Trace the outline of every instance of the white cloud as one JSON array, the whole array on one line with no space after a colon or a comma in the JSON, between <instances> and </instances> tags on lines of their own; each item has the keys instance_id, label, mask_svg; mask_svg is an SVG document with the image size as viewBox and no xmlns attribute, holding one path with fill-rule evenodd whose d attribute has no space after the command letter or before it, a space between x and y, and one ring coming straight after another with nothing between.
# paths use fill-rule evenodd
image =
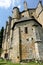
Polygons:
<instances>
[{"instance_id":1,"label":"white cloud","mask_svg":"<svg viewBox=\"0 0 43 65\"><path fill-rule=\"evenodd\" d=\"M3 8L9 8L11 5L12 7L18 5L19 9L21 7L20 4L21 0L0 0L0 7Z\"/></svg>"},{"instance_id":2,"label":"white cloud","mask_svg":"<svg viewBox=\"0 0 43 65\"><path fill-rule=\"evenodd\" d=\"M10 7L11 3L11 0L0 0L0 7L2 7L6 8Z\"/></svg>"},{"instance_id":3,"label":"white cloud","mask_svg":"<svg viewBox=\"0 0 43 65\"><path fill-rule=\"evenodd\" d=\"M21 8L21 5L18 5L18 8Z\"/></svg>"}]
</instances>

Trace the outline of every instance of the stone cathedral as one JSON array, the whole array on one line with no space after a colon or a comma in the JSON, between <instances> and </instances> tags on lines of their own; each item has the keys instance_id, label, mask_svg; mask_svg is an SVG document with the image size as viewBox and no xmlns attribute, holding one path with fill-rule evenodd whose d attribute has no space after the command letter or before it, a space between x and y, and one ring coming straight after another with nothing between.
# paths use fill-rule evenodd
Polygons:
<instances>
[{"instance_id":1,"label":"stone cathedral","mask_svg":"<svg viewBox=\"0 0 43 65\"><path fill-rule=\"evenodd\" d=\"M2 47L3 51L1 57L3 57L3 58L11 60L13 62L19 62L25 60L23 61L27 60L28 61L32 59L39 60L43 60L43 10L42 1L39 1L39 2L36 7L37 8L29 8L27 7L27 3L28 2L24 1L24 9L21 13L18 7L14 7L12 11L12 17L10 16L8 17L8 21L6 22L6 26L4 30L3 39Z\"/></svg>"}]
</instances>

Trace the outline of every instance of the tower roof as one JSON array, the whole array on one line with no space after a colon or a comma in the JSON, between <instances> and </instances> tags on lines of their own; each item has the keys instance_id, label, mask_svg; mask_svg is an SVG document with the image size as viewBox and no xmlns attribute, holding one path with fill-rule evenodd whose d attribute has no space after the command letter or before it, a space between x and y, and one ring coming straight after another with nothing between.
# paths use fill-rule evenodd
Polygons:
<instances>
[{"instance_id":1,"label":"tower roof","mask_svg":"<svg viewBox=\"0 0 43 65\"><path fill-rule=\"evenodd\" d=\"M36 8L37 8L40 3L41 7L43 7L42 2L42 0L39 0L39 1Z\"/></svg>"},{"instance_id":2,"label":"tower roof","mask_svg":"<svg viewBox=\"0 0 43 65\"><path fill-rule=\"evenodd\" d=\"M20 9L18 7L13 7L13 11L15 8Z\"/></svg>"},{"instance_id":3,"label":"tower roof","mask_svg":"<svg viewBox=\"0 0 43 65\"><path fill-rule=\"evenodd\" d=\"M31 18L24 17L22 18L16 22L14 24L12 28L12 30L13 30L16 24L21 23L28 21L32 21L30 20L34 21L33 20L36 22L42 27L42 26L35 18L29 17Z\"/></svg>"}]
</instances>

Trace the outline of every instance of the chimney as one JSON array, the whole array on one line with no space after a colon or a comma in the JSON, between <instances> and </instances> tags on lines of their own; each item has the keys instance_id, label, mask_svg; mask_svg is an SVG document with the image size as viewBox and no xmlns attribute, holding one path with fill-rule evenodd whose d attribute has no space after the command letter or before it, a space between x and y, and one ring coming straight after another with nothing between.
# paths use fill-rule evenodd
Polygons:
<instances>
[{"instance_id":1,"label":"chimney","mask_svg":"<svg viewBox=\"0 0 43 65\"><path fill-rule=\"evenodd\" d=\"M27 10L28 9L27 4L26 0L25 2L24 0L24 9Z\"/></svg>"}]
</instances>

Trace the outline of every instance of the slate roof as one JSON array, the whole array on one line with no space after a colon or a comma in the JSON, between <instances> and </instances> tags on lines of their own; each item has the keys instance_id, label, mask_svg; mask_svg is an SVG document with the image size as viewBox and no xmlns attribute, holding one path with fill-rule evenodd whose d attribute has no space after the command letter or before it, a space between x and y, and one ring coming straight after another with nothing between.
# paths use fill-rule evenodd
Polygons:
<instances>
[{"instance_id":1,"label":"slate roof","mask_svg":"<svg viewBox=\"0 0 43 65\"><path fill-rule=\"evenodd\" d=\"M42 27L42 26L35 18L29 17L31 18L23 17L22 18L15 22L12 28L13 30L15 26L15 25L19 23L22 23L28 21L32 21L30 20L34 21L33 20L36 22Z\"/></svg>"},{"instance_id":2,"label":"slate roof","mask_svg":"<svg viewBox=\"0 0 43 65\"><path fill-rule=\"evenodd\" d=\"M17 21L23 21L28 20L33 18L31 17L23 17Z\"/></svg>"}]
</instances>

